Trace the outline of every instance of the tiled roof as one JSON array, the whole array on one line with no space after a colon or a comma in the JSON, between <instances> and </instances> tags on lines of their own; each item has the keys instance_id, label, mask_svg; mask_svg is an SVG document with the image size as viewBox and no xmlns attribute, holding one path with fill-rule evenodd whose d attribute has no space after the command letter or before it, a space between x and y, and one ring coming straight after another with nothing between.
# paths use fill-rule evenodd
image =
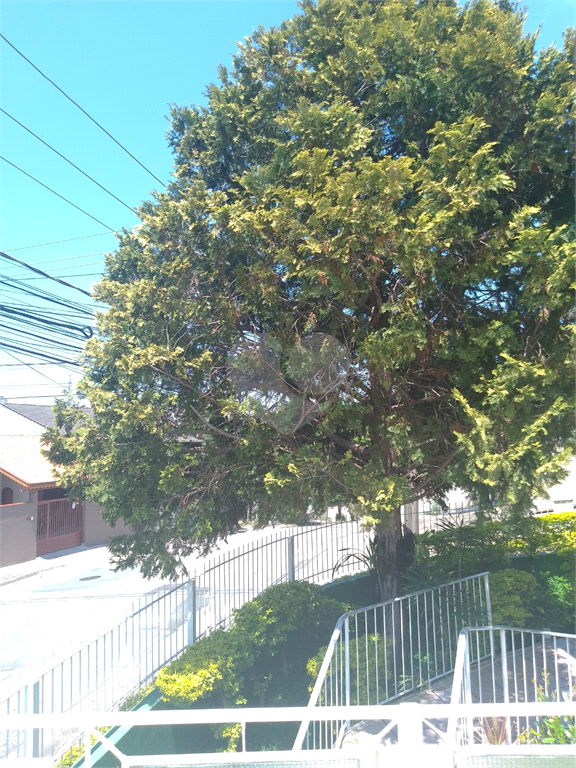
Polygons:
<instances>
[{"instance_id":1,"label":"tiled roof","mask_svg":"<svg viewBox=\"0 0 576 768\"><path fill-rule=\"evenodd\" d=\"M40 436L34 435L9 435L0 437L0 471L26 487L31 488L54 486L53 466L41 453L42 445Z\"/></svg>"},{"instance_id":2,"label":"tiled roof","mask_svg":"<svg viewBox=\"0 0 576 768\"><path fill-rule=\"evenodd\" d=\"M2 406L46 428L50 428L55 426L54 416L51 405L21 404L2 402Z\"/></svg>"}]
</instances>

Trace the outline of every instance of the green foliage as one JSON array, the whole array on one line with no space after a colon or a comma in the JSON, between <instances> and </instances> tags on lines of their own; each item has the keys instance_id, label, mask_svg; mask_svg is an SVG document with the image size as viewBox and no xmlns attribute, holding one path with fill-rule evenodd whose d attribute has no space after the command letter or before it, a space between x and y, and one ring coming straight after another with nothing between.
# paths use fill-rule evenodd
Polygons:
<instances>
[{"instance_id":1,"label":"green foliage","mask_svg":"<svg viewBox=\"0 0 576 768\"><path fill-rule=\"evenodd\" d=\"M574 623L576 614L574 578L568 578L546 574L538 578L529 573L512 569L505 569L489 575L490 591L494 624L570 633L574 632Z\"/></svg>"},{"instance_id":2,"label":"green foliage","mask_svg":"<svg viewBox=\"0 0 576 768\"><path fill-rule=\"evenodd\" d=\"M506 521L491 520L468 525L445 522L441 530L427 532L417 537L417 555L415 564L403 574L402 583L405 592L416 591L486 570L490 571L490 589L495 623L499 624L573 633L576 612L574 574L574 531L575 514L567 513L560 515L545 515L534 518L526 518L513 525ZM541 568L534 570L534 560L525 563L534 573L528 573L510 568L510 556L524 553L536 556L550 552L559 553L561 570L553 575ZM519 535L519 524L525 535Z\"/></svg>"},{"instance_id":3,"label":"green foliage","mask_svg":"<svg viewBox=\"0 0 576 768\"><path fill-rule=\"evenodd\" d=\"M540 604L544 609L546 628L567 633L574 633L576 618L576 594L573 559L571 564L571 573L569 577L545 574L544 579L545 594L540 597Z\"/></svg>"},{"instance_id":4,"label":"green foliage","mask_svg":"<svg viewBox=\"0 0 576 768\"><path fill-rule=\"evenodd\" d=\"M570 745L576 744L576 718L569 716L546 716L548 717L538 718L535 727L530 727L520 734L518 739L520 743L531 744L547 744ZM539 686L537 697L538 701L547 701L554 700L549 697L548 690L547 680L545 686ZM564 691L563 696L564 700L570 700L568 692ZM569 670L569 674L574 674Z\"/></svg>"},{"instance_id":5,"label":"green foliage","mask_svg":"<svg viewBox=\"0 0 576 768\"><path fill-rule=\"evenodd\" d=\"M386 642L380 634L368 633L367 636L351 639L349 646L350 658L356 661L351 664L350 675L350 703L354 705L360 704L377 703L377 690L384 691L386 686L386 680L391 677L391 670L392 656L390 638ZM307 664L308 675L315 681L319 674L327 649L325 645L314 657L310 658ZM340 672L337 663L326 675L326 690L338 685ZM319 705L330 703L320 700ZM313 682L308 689L311 694ZM370 652L365 652L368 645Z\"/></svg>"},{"instance_id":6,"label":"green foliage","mask_svg":"<svg viewBox=\"0 0 576 768\"><path fill-rule=\"evenodd\" d=\"M440 530L426 532L418 537L418 556L416 572L423 569L417 567L421 565L425 567L432 561L435 569L439 570L440 574L451 574L457 579L486 570L497 570L504 567L507 556L511 550L509 533L504 525L497 521L487 521L480 524L455 523L451 521L444 521Z\"/></svg>"},{"instance_id":7,"label":"green foliage","mask_svg":"<svg viewBox=\"0 0 576 768\"><path fill-rule=\"evenodd\" d=\"M536 578L531 574L511 569L506 569L490 574L489 580L493 622L496 625L542 629L542 612L539 606L542 596L541 588Z\"/></svg>"},{"instance_id":8,"label":"green foliage","mask_svg":"<svg viewBox=\"0 0 576 768\"><path fill-rule=\"evenodd\" d=\"M574 271L573 32L568 32L564 48L535 52L535 37L522 35L522 16L509 3L475 0L468 2L304 0L301 13L270 32L258 30L240 46L232 71L220 70L220 84L209 86L207 106L173 108L169 140L175 156L175 181L140 208L142 226L124 234L94 295L110 308L99 317L99 336L87 343L81 393L89 399L95 416L89 421L70 403L57 407L57 426L47 434L48 453L65 483L101 504L110 523L124 516L133 533L113 539L111 549L119 567L139 566L146 575L173 575L190 552L208 549L251 511L260 521L297 520L339 502L355 508L375 530L379 542L378 569L389 592L397 589L398 506L431 494L440 501L454 484L473 494L485 511L497 504L516 516L529 508L530 499L561 477L573 447L573 289ZM201 436L201 450L189 440Z\"/></svg>"},{"instance_id":9,"label":"green foliage","mask_svg":"<svg viewBox=\"0 0 576 768\"><path fill-rule=\"evenodd\" d=\"M301 582L292 582L270 588L235 612L234 622L228 630L218 630L189 647L178 659L160 671L156 681L164 702L171 707L211 707L304 705L308 700L307 690L306 659L316 654L320 645L330 634L338 617L348 609L346 605L326 597L319 586ZM228 747L232 748L237 733L230 730Z\"/></svg>"},{"instance_id":10,"label":"green foliage","mask_svg":"<svg viewBox=\"0 0 576 768\"><path fill-rule=\"evenodd\" d=\"M530 728L527 733L523 734L521 739L522 743L533 744L543 744L576 745L576 719L570 716L562 717L549 716L540 719L535 728Z\"/></svg>"},{"instance_id":11,"label":"green foliage","mask_svg":"<svg viewBox=\"0 0 576 768\"><path fill-rule=\"evenodd\" d=\"M576 512L566 512L562 513L551 513L539 516L532 519L525 536L515 542L515 546L519 552L532 554L549 552L553 552L561 555L568 554L573 554L576 549Z\"/></svg>"},{"instance_id":12,"label":"green foliage","mask_svg":"<svg viewBox=\"0 0 576 768\"><path fill-rule=\"evenodd\" d=\"M522 554L538 555L551 552L573 558L576 548L576 513L564 513L521 518L511 522L506 520L480 520L470 524L462 522L443 521L439 530L426 532L417 537L417 560L413 573L425 572L425 568L431 565L439 571L439 577L452 573L456 579L485 570L500 570L505 567L507 556Z\"/></svg>"},{"instance_id":13,"label":"green foliage","mask_svg":"<svg viewBox=\"0 0 576 768\"><path fill-rule=\"evenodd\" d=\"M129 711L133 709L149 695L155 687L152 683L144 686L126 698L122 703L119 708L120 711Z\"/></svg>"}]
</instances>

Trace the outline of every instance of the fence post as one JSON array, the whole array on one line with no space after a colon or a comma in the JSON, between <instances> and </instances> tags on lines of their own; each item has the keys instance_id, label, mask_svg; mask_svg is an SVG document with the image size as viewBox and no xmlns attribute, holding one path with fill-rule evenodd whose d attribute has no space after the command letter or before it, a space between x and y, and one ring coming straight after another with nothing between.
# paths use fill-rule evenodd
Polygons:
<instances>
[{"instance_id":1,"label":"fence post","mask_svg":"<svg viewBox=\"0 0 576 768\"><path fill-rule=\"evenodd\" d=\"M195 578L191 578L187 583L187 644L191 645L195 642L196 632L196 585Z\"/></svg>"},{"instance_id":2,"label":"fence post","mask_svg":"<svg viewBox=\"0 0 576 768\"><path fill-rule=\"evenodd\" d=\"M286 538L287 544L288 573L288 581L295 581L295 536L290 536Z\"/></svg>"},{"instance_id":3,"label":"fence post","mask_svg":"<svg viewBox=\"0 0 576 768\"><path fill-rule=\"evenodd\" d=\"M492 614L490 593L489 582L489 573L485 573L484 578L485 594L487 613L487 622L489 626L492 626Z\"/></svg>"},{"instance_id":4,"label":"fence post","mask_svg":"<svg viewBox=\"0 0 576 768\"><path fill-rule=\"evenodd\" d=\"M38 681L33 684L32 691L32 710L33 714L40 714L40 681ZM40 729L34 728L32 732L32 757L36 758L41 756L40 753Z\"/></svg>"},{"instance_id":5,"label":"fence post","mask_svg":"<svg viewBox=\"0 0 576 768\"><path fill-rule=\"evenodd\" d=\"M500 629L500 637L502 664L503 701L508 704L510 700L509 695L508 670L506 631L505 629ZM511 733L510 720L507 716L505 719L507 740L507 744L511 744ZM511 629L511 645L512 655L514 652L514 637Z\"/></svg>"},{"instance_id":6,"label":"fence post","mask_svg":"<svg viewBox=\"0 0 576 768\"><path fill-rule=\"evenodd\" d=\"M349 627L349 617L347 615L344 626L345 632L344 636L345 648L345 700L346 706L350 706L351 702L351 693L350 656Z\"/></svg>"}]
</instances>

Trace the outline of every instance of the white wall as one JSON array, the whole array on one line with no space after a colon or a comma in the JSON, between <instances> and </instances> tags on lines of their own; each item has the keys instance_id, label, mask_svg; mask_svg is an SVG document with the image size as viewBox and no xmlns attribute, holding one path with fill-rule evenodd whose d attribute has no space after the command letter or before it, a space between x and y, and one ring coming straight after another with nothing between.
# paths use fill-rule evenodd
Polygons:
<instances>
[{"instance_id":1,"label":"white wall","mask_svg":"<svg viewBox=\"0 0 576 768\"><path fill-rule=\"evenodd\" d=\"M46 430L46 428L16 413L0 404L0 435L42 435Z\"/></svg>"}]
</instances>

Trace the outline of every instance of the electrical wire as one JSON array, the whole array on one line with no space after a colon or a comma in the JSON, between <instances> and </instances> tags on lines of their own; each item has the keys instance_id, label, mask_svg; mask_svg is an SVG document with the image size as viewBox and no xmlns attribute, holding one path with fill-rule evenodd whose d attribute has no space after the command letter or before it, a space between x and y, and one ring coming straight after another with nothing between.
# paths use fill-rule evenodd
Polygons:
<instances>
[{"instance_id":1,"label":"electrical wire","mask_svg":"<svg viewBox=\"0 0 576 768\"><path fill-rule=\"evenodd\" d=\"M65 359L51 355L46 354L39 352L35 349L25 348L8 343L4 341L0 341L0 349L8 350L12 350L44 359L59 363L64 363L68 365L72 365L79 368L81 365L73 360Z\"/></svg>"},{"instance_id":2,"label":"electrical wire","mask_svg":"<svg viewBox=\"0 0 576 768\"><path fill-rule=\"evenodd\" d=\"M55 241L51 241L43 243L20 247L14 248L10 248L4 249L8 252L18 251L20 250L29 249L67 242L83 239L106 235L109 236L109 232L103 232L90 235L82 236Z\"/></svg>"},{"instance_id":3,"label":"electrical wire","mask_svg":"<svg viewBox=\"0 0 576 768\"><path fill-rule=\"evenodd\" d=\"M1 159L34 181L60 198L95 221L108 229L114 233L116 231L103 222L90 214L58 193L50 187L45 184L13 163L3 156L0 156Z\"/></svg>"},{"instance_id":4,"label":"electrical wire","mask_svg":"<svg viewBox=\"0 0 576 768\"><path fill-rule=\"evenodd\" d=\"M22 293L26 296L60 306L71 311L73 317L91 318L95 315L92 310L84 307L80 304L68 302L46 291L36 290L25 284L12 285L13 283L20 282L8 277L9 278L0 278L0 285L6 286L10 290L3 292L7 294L12 292L17 294ZM42 307L44 315L55 314L59 317L63 317L62 310L57 311ZM20 300L19 305L39 308L37 304L31 304L25 301Z\"/></svg>"},{"instance_id":5,"label":"electrical wire","mask_svg":"<svg viewBox=\"0 0 576 768\"><path fill-rule=\"evenodd\" d=\"M24 337L37 339L42 342L48 342L52 345L73 351L78 353L82 351L82 347L77 344L67 344L64 342L54 338L49 338L45 335L40 335L32 333L30 330L13 327L0 322L0 327L11 332ZM46 348L46 344L41 344L39 348ZM66 338L70 337L74 339L75 337L66 335Z\"/></svg>"},{"instance_id":6,"label":"electrical wire","mask_svg":"<svg viewBox=\"0 0 576 768\"><path fill-rule=\"evenodd\" d=\"M109 190L84 171L53 147L28 128L20 122L5 110L0 107L0 112L4 114L29 133L74 168L122 205L133 213L137 215L135 210L119 198Z\"/></svg>"},{"instance_id":7,"label":"electrical wire","mask_svg":"<svg viewBox=\"0 0 576 768\"><path fill-rule=\"evenodd\" d=\"M32 399L49 398L54 399L54 395L40 395L30 394L25 396L10 396L9 399L10 401L15 400L25 400ZM67 386L67 384L57 384L62 388Z\"/></svg>"},{"instance_id":8,"label":"electrical wire","mask_svg":"<svg viewBox=\"0 0 576 768\"><path fill-rule=\"evenodd\" d=\"M43 261L35 262L35 267L43 264L53 264L58 263L64 261L68 261L80 259L100 255L104 255L108 253L108 251L103 251L99 252L96 252L74 256L63 257L58 259L50 259ZM20 268L17 266L9 266L3 271L10 270L14 270ZM82 266L88 266L92 265L92 263L88 265L82 264ZM69 265L65 267L60 269L68 269ZM5 251L9 253L9 250Z\"/></svg>"},{"instance_id":9,"label":"electrical wire","mask_svg":"<svg viewBox=\"0 0 576 768\"><path fill-rule=\"evenodd\" d=\"M7 276L5 277L0 277L0 283L17 291L28 295L34 298L38 298L69 308L73 309L82 314L93 316L93 310L90 305L62 298L62 297L40 288L32 288L27 283L17 278Z\"/></svg>"},{"instance_id":10,"label":"electrical wire","mask_svg":"<svg viewBox=\"0 0 576 768\"><path fill-rule=\"evenodd\" d=\"M76 273L69 275L64 275L61 277L65 278L88 277L95 277L102 276L101 272L97 273L79 273L81 274ZM26 278L28 282L29 281L41 280L46 278L38 277L32 277Z\"/></svg>"},{"instance_id":11,"label":"electrical wire","mask_svg":"<svg viewBox=\"0 0 576 768\"><path fill-rule=\"evenodd\" d=\"M29 368L35 373L43 377L52 382L58 386L62 386L61 384L47 375L40 371L36 371L34 365L29 363L24 363L22 360L12 353L4 350L7 355L18 361L21 365Z\"/></svg>"},{"instance_id":12,"label":"electrical wire","mask_svg":"<svg viewBox=\"0 0 576 768\"><path fill-rule=\"evenodd\" d=\"M91 294L90 293L59 278L52 276L45 272L34 267L7 254L0 250L0 257L4 258L17 263L38 274L50 279L67 287L75 290L91 298Z\"/></svg>"},{"instance_id":13,"label":"electrical wire","mask_svg":"<svg viewBox=\"0 0 576 768\"><path fill-rule=\"evenodd\" d=\"M44 326L61 328L80 334L74 338L81 338L84 340L91 338L94 334L93 329L89 326L82 326L70 323L59 322L50 318L45 318L43 313L40 315L4 305L0 305L0 308L3 314L10 316L16 319L23 318L27 320L29 325L35 327L40 327Z\"/></svg>"},{"instance_id":14,"label":"electrical wire","mask_svg":"<svg viewBox=\"0 0 576 768\"><path fill-rule=\"evenodd\" d=\"M110 138L127 154L151 176L164 187L167 186L156 176L131 153L85 110L43 72L8 40L4 35L0 34L0 37L17 53L26 61L44 78L49 82L63 95L72 103Z\"/></svg>"}]
</instances>

